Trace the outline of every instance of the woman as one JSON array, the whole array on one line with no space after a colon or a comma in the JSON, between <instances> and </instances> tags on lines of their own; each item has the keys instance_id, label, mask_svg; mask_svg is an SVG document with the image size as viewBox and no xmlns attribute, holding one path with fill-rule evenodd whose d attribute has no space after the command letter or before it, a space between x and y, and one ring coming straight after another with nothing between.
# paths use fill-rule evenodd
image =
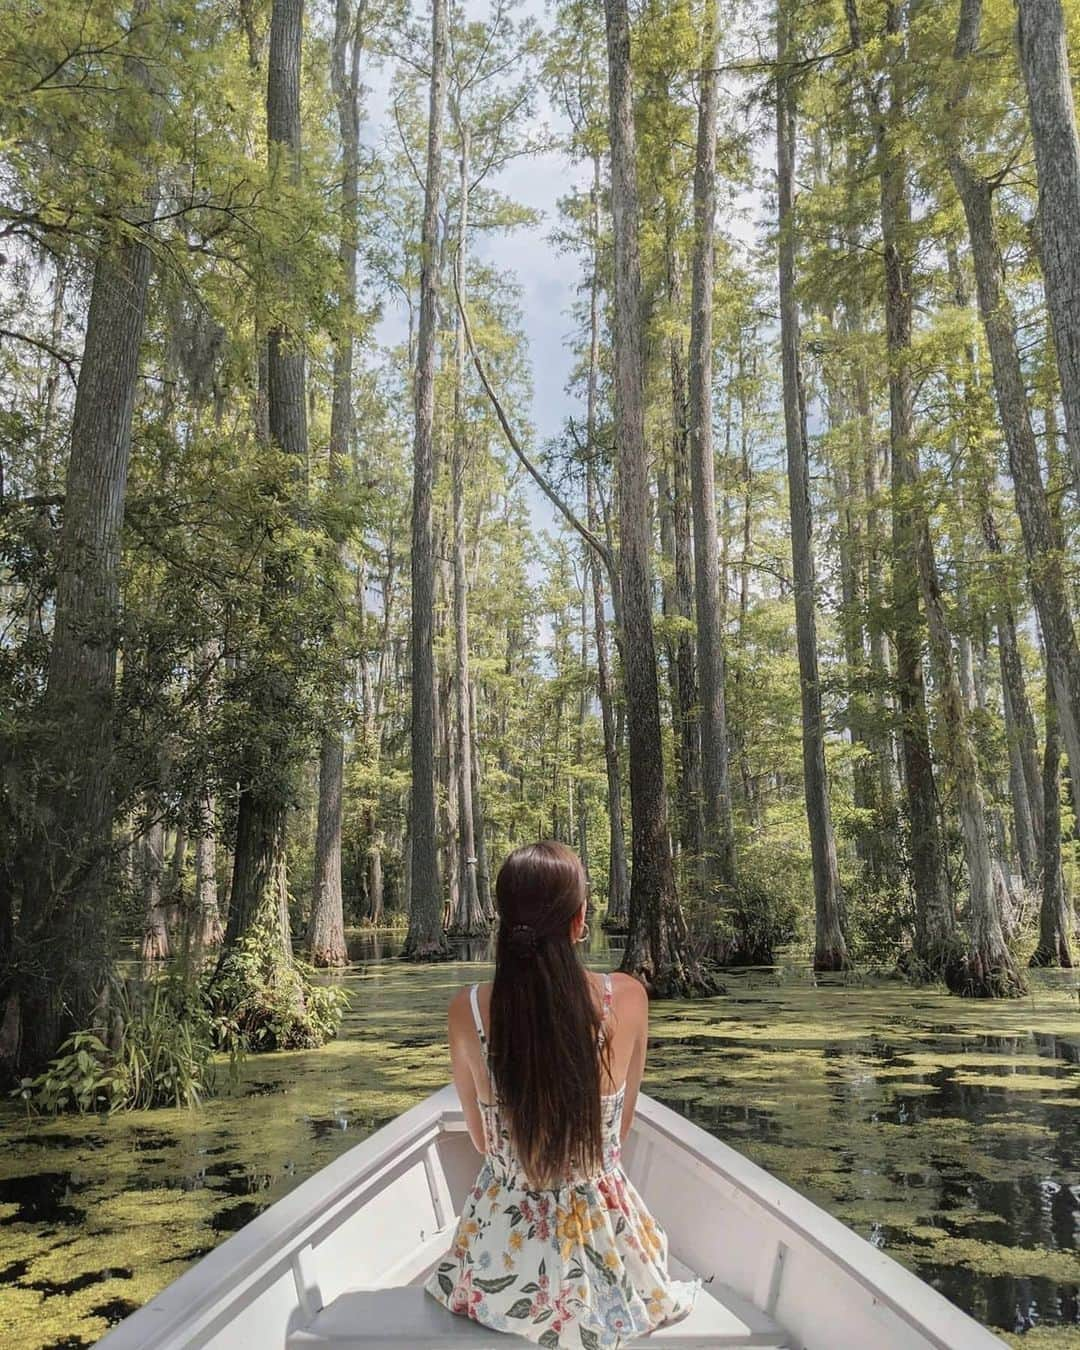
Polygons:
<instances>
[{"instance_id":1,"label":"woman","mask_svg":"<svg viewBox=\"0 0 1080 1350\"><path fill-rule=\"evenodd\" d=\"M472 1141L486 1159L463 1208L452 1248L436 1267L425 1288L453 1312L546 1346L607 1350L689 1312L699 1285L671 1280L667 1267L667 1240L620 1167L620 1146L631 1125L645 1059L648 1018L647 998L641 985L629 976L593 976L578 959L576 947L587 935L585 874L576 853L558 842L541 842L514 850L501 867L496 885L499 923L494 981L457 993L449 1007L449 1041L454 1078Z\"/></svg>"}]
</instances>

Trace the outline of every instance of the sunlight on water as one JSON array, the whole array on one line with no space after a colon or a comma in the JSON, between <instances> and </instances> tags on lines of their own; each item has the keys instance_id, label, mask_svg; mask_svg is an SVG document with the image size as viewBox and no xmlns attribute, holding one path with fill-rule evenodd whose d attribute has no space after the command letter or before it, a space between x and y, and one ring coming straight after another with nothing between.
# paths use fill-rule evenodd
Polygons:
<instances>
[{"instance_id":1,"label":"sunlight on water","mask_svg":"<svg viewBox=\"0 0 1080 1350\"><path fill-rule=\"evenodd\" d=\"M1080 1011L1074 979L1049 974L1034 981L1032 997L1018 1003L972 1003L891 982L815 983L803 968L730 974L727 998L655 1007L646 1090L750 1155L913 1268L961 1306L1023 1346L1080 1347ZM250 1059L236 1088L194 1112L160 1111L30 1122L12 1105L0 1117L0 1322L5 1350L82 1348L298 1182L447 1080L443 1011L453 988L488 973L482 963L416 967L389 960L398 944L367 935L353 949L359 965L344 977L354 1001L340 1040L320 1051L272 1054Z\"/></svg>"}]
</instances>

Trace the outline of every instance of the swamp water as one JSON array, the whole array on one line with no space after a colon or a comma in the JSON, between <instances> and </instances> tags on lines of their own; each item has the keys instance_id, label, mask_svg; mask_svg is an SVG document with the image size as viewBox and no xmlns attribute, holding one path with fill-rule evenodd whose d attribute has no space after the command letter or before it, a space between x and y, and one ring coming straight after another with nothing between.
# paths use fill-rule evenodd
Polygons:
<instances>
[{"instance_id":1,"label":"swamp water","mask_svg":"<svg viewBox=\"0 0 1080 1350\"><path fill-rule=\"evenodd\" d=\"M1075 976L1050 973L1032 979L1032 996L1014 1003L973 1003L892 982L815 983L803 969L729 974L726 998L655 1006L646 1090L758 1161L895 1256L1017 1347L1080 1347L1080 1013ZM0 1107L0 1345L5 1350L66 1350L84 1347L304 1178L447 1080L443 1011L452 989L489 973L481 964L410 966L385 958L394 945L368 938L355 954L363 964L342 977L354 999L340 1038L323 1050L252 1056L236 1085L198 1110L29 1120L14 1104Z\"/></svg>"}]
</instances>

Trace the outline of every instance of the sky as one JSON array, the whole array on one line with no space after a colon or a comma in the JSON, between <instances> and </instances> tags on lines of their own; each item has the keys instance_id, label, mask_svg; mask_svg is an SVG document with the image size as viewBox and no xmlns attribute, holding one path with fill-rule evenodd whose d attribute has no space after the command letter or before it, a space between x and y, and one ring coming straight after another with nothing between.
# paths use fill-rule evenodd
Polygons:
<instances>
[{"instance_id":1,"label":"sky","mask_svg":"<svg viewBox=\"0 0 1080 1350\"><path fill-rule=\"evenodd\" d=\"M575 359L571 344L575 325L570 313L582 278L580 259L559 251L548 237L558 222L558 200L576 185L586 183L591 168L574 163L566 153L549 151L513 159L488 181L490 186L514 202L533 209L540 215L539 223L507 231L472 231L469 248L477 260L495 269L521 288L518 300L532 382L532 400L528 412L533 434L527 449L537 449L560 432L569 415L581 416L581 409L566 391ZM375 144L396 142L397 133L389 108L389 85L394 66L388 60L381 69L367 72L367 120L364 137ZM383 314L374 335L379 346L396 344L404 340L406 319L405 305L393 296L386 298ZM530 479L523 478L523 487L538 528L553 530L556 525L552 506ZM538 124L558 133L565 129L560 117L541 89L537 96ZM550 20L539 0L525 0L519 12L546 26ZM483 20L489 12L488 3L468 0L464 8L470 19Z\"/></svg>"},{"instance_id":2,"label":"sky","mask_svg":"<svg viewBox=\"0 0 1080 1350\"><path fill-rule=\"evenodd\" d=\"M539 223L504 232L473 231L469 240L472 255L512 279L520 288L519 304L532 380L532 400L529 412L534 437L526 448L536 450L560 433L571 415L581 421L584 410L567 389L574 362L575 321L571 313L583 278L581 257L559 250L549 236L559 222L558 201L574 188L587 188L592 166L575 162L564 152L552 151L513 159L488 182L512 201L534 209L540 216ZM367 121L364 135L373 143L396 144L398 135L390 109L390 83L394 75L394 64L388 60L381 69L367 71ZM751 244L760 218L760 199L755 191L739 192L725 209L725 230ZM405 339L406 314L404 304L390 296L375 335L378 344L395 345ZM534 525L550 532L558 527L555 510L533 482L523 475L523 488L532 509ZM564 118L551 104L543 90L536 91L540 125L559 135L568 129ZM522 0L519 14L533 17L542 28L550 27L551 16L542 0ZM490 12L490 0L464 0L463 8L469 20L484 21ZM414 1L414 12L424 24L429 24L430 7L422 0Z\"/></svg>"}]
</instances>

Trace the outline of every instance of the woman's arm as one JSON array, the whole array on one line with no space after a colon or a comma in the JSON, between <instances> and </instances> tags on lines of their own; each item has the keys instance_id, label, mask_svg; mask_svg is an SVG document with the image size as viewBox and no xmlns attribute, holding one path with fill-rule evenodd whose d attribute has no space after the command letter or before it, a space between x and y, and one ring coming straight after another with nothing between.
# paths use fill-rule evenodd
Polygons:
<instances>
[{"instance_id":1,"label":"woman's arm","mask_svg":"<svg viewBox=\"0 0 1080 1350\"><path fill-rule=\"evenodd\" d=\"M620 1131L620 1142L625 1140L633 1123L637 1100L645 1064L648 1038L648 995L643 985L632 977L626 976L620 981L619 1000L619 1018L628 1035L632 1037L632 1048L626 1076L626 1087Z\"/></svg>"},{"instance_id":2,"label":"woman's arm","mask_svg":"<svg viewBox=\"0 0 1080 1350\"><path fill-rule=\"evenodd\" d=\"M477 1089L469 1058L470 1043L468 1037L475 1041L475 1033L468 1004L468 990L463 990L452 999L448 1011L448 1037L453 1079L463 1110L470 1139L479 1153L485 1153L483 1125L477 1098Z\"/></svg>"}]
</instances>

